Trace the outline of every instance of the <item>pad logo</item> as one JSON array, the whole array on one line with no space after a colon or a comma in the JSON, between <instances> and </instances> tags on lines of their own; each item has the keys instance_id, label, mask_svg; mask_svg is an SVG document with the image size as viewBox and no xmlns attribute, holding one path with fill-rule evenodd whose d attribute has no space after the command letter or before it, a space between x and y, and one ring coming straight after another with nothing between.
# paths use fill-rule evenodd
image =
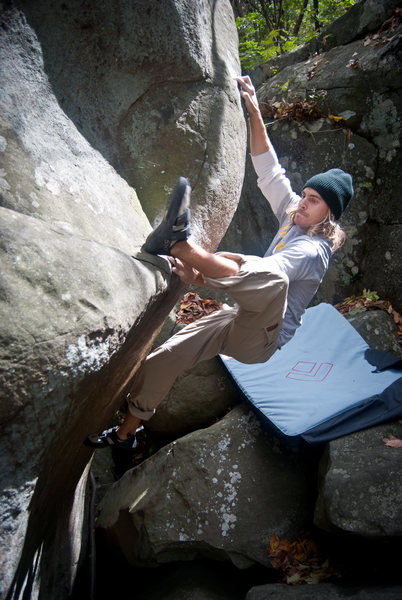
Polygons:
<instances>
[{"instance_id":1,"label":"pad logo","mask_svg":"<svg viewBox=\"0 0 402 600\"><path fill-rule=\"evenodd\" d=\"M329 374L334 364L324 362L320 363L314 362L298 361L292 369L286 376L286 378L302 381L307 381L322 382Z\"/></svg>"}]
</instances>

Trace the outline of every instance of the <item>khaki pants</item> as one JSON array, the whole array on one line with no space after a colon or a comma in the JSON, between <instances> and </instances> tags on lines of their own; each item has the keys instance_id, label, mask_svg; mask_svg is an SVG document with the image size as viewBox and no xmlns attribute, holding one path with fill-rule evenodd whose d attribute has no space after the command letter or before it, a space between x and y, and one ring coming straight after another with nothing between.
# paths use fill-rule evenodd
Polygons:
<instances>
[{"instance_id":1,"label":"khaki pants","mask_svg":"<svg viewBox=\"0 0 402 600\"><path fill-rule=\"evenodd\" d=\"M236 302L238 306L221 310L204 317L188 325L168 340L149 355L136 375L128 399L130 412L144 421L152 417L158 404L165 398L178 375L201 361L209 359L221 353L232 357L244 363L256 363L268 361L277 348L278 337L286 308L288 281L287 277L278 267L275 261L270 257L263 258L237 254L221 253L239 262L240 268L235 276L219 278L205 278L210 289L225 290Z\"/></svg>"}]
</instances>

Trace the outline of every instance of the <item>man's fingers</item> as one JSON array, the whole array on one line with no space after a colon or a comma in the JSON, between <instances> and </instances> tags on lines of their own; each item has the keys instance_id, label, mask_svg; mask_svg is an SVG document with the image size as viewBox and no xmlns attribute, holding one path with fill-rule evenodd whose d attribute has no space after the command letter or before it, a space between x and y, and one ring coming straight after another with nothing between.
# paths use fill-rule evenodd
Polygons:
<instances>
[{"instance_id":1,"label":"man's fingers","mask_svg":"<svg viewBox=\"0 0 402 600\"><path fill-rule=\"evenodd\" d=\"M249 93L249 94L254 92L254 88L252 84L251 80L249 76L246 76L242 77L236 77L235 79L241 87L244 90Z\"/></svg>"},{"instance_id":2,"label":"man's fingers","mask_svg":"<svg viewBox=\"0 0 402 600\"><path fill-rule=\"evenodd\" d=\"M252 86L251 78L247 75L243 76L240 78L247 84L251 86Z\"/></svg>"}]
</instances>

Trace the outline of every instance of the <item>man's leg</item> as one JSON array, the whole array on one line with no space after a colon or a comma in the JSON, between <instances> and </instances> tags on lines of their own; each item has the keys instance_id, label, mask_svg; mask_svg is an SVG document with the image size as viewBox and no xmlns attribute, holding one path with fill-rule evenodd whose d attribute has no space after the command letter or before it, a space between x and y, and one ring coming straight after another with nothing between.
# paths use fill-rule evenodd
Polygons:
<instances>
[{"instance_id":1,"label":"man's leg","mask_svg":"<svg viewBox=\"0 0 402 600\"><path fill-rule=\"evenodd\" d=\"M208 283L212 289L225 289L239 303L238 307L219 311L192 323L173 336L148 356L134 380L129 399L130 423L136 424L130 417L149 419L159 403L168 393L177 376L197 363L222 353L227 354L245 363L263 362L269 359L276 349L278 337L286 307L287 287L287 279L273 260L233 255L233 259L228 256L224 257L238 268L241 274L219 278L209 278ZM196 261L192 262L199 267L204 266L200 261L205 261L210 265L210 254L206 257L195 247ZM189 260L187 252L193 252L194 245L190 250L186 247L180 251L180 258ZM212 268L226 269L226 265L213 263Z\"/></svg>"},{"instance_id":2,"label":"man's leg","mask_svg":"<svg viewBox=\"0 0 402 600\"><path fill-rule=\"evenodd\" d=\"M239 265L235 260L214 254L208 252L190 240L176 242L171 249L172 256L178 258L187 264L202 272L205 276L217 278L235 275L239 269ZM115 431L120 439L125 439L135 432L140 425L141 419L128 411L123 424ZM183 369L184 361L183 355L180 361L181 365L180 372L191 367L187 364ZM220 348L216 345L216 354ZM212 351L212 355L215 355L215 351ZM202 360L207 359L204 355ZM177 375L171 378L174 380Z\"/></svg>"},{"instance_id":3,"label":"man's leg","mask_svg":"<svg viewBox=\"0 0 402 600\"><path fill-rule=\"evenodd\" d=\"M215 278L227 277L236 275L239 270L240 266L235 260L219 254L215 254L208 252L198 245L194 243L190 238L188 240L175 243L171 249L171 255L179 259L188 265L198 270L206 277Z\"/></svg>"},{"instance_id":4,"label":"man's leg","mask_svg":"<svg viewBox=\"0 0 402 600\"><path fill-rule=\"evenodd\" d=\"M214 278L209 276L207 282L212 289L224 289L239 303L239 308L219 311L201 319L183 329L151 354L135 377L129 400L129 411L123 424L112 432L114 437L110 442L94 446L101 447L113 443L129 443L142 419L149 419L159 403L166 395L178 375L198 362L213 357L220 353L227 354L245 363L265 362L277 348L277 340L286 306L287 286L287 278L278 268L275 262L271 258L245 257L238 255L213 255L188 242L181 242L172 247L172 254L209 273L226 273L235 271L234 275L222 275Z\"/></svg>"},{"instance_id":5,"label":"man's leg","mask_svg":"<svg viewBox=\"0 0 402 600\"><path fill-rule=\"evenodd\" d=\"M134 378L130 393L127 398L129 409L122 425L98 434L91 434L86 440L86 445L97 448L115 445L130 450L133 442L135 433L141 421L150 419L154 413L157 406L167 395L176 378L184 371L190 368L199 362L213 357L219 354L224 345L231 324L237 313L236 309L229 308L215 312L196 321L185 327L152 352L146 359Z\"/></svg>"},{"instance_id":6,"label":"man's leg","mask_svg":"<svg viewBox=\"0 0 402 600\"><path fill-rule=\"evenodd\" d=\"M200 272L206 277L219 280L236 276L242 263L235 254L233 258L210 253L188 239L189 234L187 200L182 196L187 194L187 188L185 183L181 182L174 192L171 200L167 219L161 224L159 232L155 231L148 239L143 249L156 254L161 252L160 249L170 251L171 255ZM162 380L168 390L178 374L198 362L219 354L225 346L226 338L230 336L230 323L236 317L227 311L220 311L226 313L218 328L215 315L211 315L214 322L212 328L207 325L208 318L203 319L201 327L196 326L196 331L186 331L186 343L182 343L183 337L179 338L180 351L174 353L173 362L169 361L169 357L172 353L171 347L164 355L163 365L160 369L165 373L164 377L156 379L159 388L163 388ZM139 414L135 414L136 406L132 405L133 412L129 412L124 422L120 427L104 432L98 436L94 435L88 437L86 441L87 445L98 447L124 444L130 446L140 422ZM152 395L157 396L155 403L155 397L151 402L155 407L166 394L159 389ZM144 395L142 388L142 381L141 376L134 387L139 392L135 396ZM155 372L152 376L147 378L153 382L149 387L155 384ZM145 402L141 399L140 406ZM258 340L255 345L260 346ZM156 360L156 355L151 357ZM185 352L181 353L184 347Z\"/></svg>"}]
</instances>

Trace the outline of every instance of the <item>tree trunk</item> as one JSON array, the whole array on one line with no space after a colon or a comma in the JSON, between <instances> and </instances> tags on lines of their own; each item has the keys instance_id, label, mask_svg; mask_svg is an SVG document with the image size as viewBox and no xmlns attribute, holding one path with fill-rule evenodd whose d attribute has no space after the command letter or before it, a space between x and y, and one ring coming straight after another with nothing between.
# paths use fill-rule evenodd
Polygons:
<instances>
[{"instance_id":1,"label":"tree trunk","mask_svg":"<svg viewBox=\"0 0 402 600\"><path fill-rule=\"evenodd\" d=\"M303 7L300 12L297 18L293 32L293 35L297 36L299 32L304 16L308 4L308 0L304 0L303 5Z\"/></svg>"},{"instance_id":2,"label":"tree trunk","mask_svg":"<svg viewBox=\"0 0 402 600\"><path fill-rule=\"evenodd\" d=\"M320 25L318 17L319 9L319 4L318 0L313 0L314 27L317 32L320 28Z\"/></svg>"},{"instance_id":3,"label":"tree trunk","mask_svg":"<svg viewBox=\"0 0 402 600\"><path fill-rule=\"evenodd\" d=\"M271 0L268 0L268 2L264 1L263 0L260 4L261 10L261 14L262 14L267 25L267 27L268 31L274 28L276 28L276 21L271 19L269 12L269 5L271 4ZM274 2L274 17L275 15L275 0Z\"/></svg>"}]
</instances>

